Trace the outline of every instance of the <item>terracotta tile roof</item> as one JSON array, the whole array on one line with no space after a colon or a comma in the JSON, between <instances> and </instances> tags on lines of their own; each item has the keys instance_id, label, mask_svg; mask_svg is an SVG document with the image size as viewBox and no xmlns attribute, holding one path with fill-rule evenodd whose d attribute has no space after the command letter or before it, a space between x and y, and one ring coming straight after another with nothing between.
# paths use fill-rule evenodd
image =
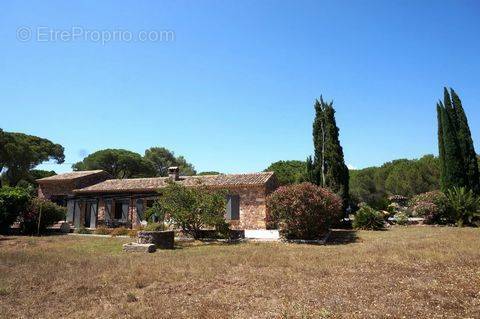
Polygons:
<instances>
[{"instance_id":1,"label":"terracotta tile roof","mask_svg":"<svg viewBox=\"0 0 480 319\"><path fill-rule=\"evenodd\" d=\"M52 181L64 181L73 180L84 177L101 173L107 173L102 170L90 170L88 171L77 171L65 173L39 179L37 179L37 182Z\"/></svg>"},{"instance_id":2,"label":"terracotta tile roof","mask_svg":"<svg viewBox=\"0 0 480 319\"><path fill-rule=\"evenodd\" d=\"M264 185L273 176L274 172L263 172L259 173L237 174L203 175L205 176L181 176L177 182L181 183L186 186L192 186L203 185L213 187L251 186L255 186ZM155 178L114 179L110 179L88 187L74 190L74 193L103 193L126 192L142 192L151 191L153 192L167 185L168 177L157 177Z\"/></svg>"}]
</instances>

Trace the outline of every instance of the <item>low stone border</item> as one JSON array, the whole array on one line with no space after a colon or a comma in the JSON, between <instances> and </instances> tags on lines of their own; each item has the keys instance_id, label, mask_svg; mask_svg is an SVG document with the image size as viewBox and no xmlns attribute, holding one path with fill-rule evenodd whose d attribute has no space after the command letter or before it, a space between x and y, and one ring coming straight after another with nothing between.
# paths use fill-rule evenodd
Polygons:
<instances>
[{"instance_id":1,"label":"low stone border","mask_svg":"<svg viewBox=\"0 0 480 319\"><path fill-rule=\"evenodd\" d=\"M124 235L114 236L110 235L96 234L84 234L74 233L70 233L65 235L72 236L78 236L91 237L108 238L131 238L130 236Z\"/></svg>"},{"instance_id":2,"label":"low stone border","mask_svg":"<svg viewBox=\"0 0 480 319\"><path fill-rule=\"evenodd\" d=\"M127 243L123 245L123 251L128 252L137 252L148 253L152 253L156 251L156 246L153 244L141 244L133 242L129 243Z\"/></svg>"}]
</instances>

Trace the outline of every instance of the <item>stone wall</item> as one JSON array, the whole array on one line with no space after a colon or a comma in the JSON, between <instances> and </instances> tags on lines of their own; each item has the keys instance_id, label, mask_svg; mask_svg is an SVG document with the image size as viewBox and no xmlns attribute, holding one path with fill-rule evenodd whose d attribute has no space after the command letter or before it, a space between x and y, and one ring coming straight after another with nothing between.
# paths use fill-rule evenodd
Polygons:
<instances>
[{"instance_id":1,"label":"stone wall","mask_svg":"<svg viewBox=\"0 0 480 319\"><path fill-rule=\"evenodd\" d=\"M230 224L233 229L266 229L266 189L263 185L257 187L251 187L229 188L229 193L239 195L240 199L240 219L236 221L229 221Z\"/></svg>"},{"instance_id":2,"label":"stone wall","mask_svg":"<svg viewBox=\"0 0 480 319\"><path fill-rule=\"evenodd\" d=\"M66 196L72 194L72 190L75 189L75 185L74 181L61 181L58 182L45 182L39 184L38 193L38 198L44 198L49 199L53 196L57 196L62 195Z\"/></svg>"}]
</instances>

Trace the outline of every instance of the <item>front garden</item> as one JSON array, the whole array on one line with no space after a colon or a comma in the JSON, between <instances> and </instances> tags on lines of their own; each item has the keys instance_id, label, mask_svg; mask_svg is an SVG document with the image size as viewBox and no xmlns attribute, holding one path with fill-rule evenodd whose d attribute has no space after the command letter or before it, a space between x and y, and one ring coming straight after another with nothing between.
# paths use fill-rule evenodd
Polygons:
<instances>
[{"instance_id":1,"label":"front garden","mask_svg":"<svg viewBox=\"0 0 480 319\"><path fill-rule=\"evenodd\" d=\"M478 228L440 227L392 227L387 231L333 231L329 244L322 246L314 245L274 243L206 244L197 242L180 244L175 250L163 250L153 254L124 254L121 245L131 239L68 236L26 237L0 237L0 314L12 318L22 317L49 318L69 317L74 318L166 318L244 318L313 317L317 318L360 317L418 317L475 318L478 314L480 278L477 273L480 268L480 234Z\"/></svg>"}]
</instances>

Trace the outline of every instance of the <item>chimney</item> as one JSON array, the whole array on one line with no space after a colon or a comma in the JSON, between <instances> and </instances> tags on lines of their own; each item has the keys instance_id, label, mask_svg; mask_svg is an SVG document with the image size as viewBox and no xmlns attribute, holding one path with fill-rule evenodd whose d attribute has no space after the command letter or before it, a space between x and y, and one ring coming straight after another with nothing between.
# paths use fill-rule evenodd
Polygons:
<instances>
[{"instance_id":1,"label":"chimney","mask_svg":"<svg viewBox=\"0 0 480 319\"><path fill-rule=\"evenodd\" d=\"M179 167L175 166L176 167L169 167L168 170L168 175L171 180L175 181L179 180Z\"/></svg>"}]
</instances>

